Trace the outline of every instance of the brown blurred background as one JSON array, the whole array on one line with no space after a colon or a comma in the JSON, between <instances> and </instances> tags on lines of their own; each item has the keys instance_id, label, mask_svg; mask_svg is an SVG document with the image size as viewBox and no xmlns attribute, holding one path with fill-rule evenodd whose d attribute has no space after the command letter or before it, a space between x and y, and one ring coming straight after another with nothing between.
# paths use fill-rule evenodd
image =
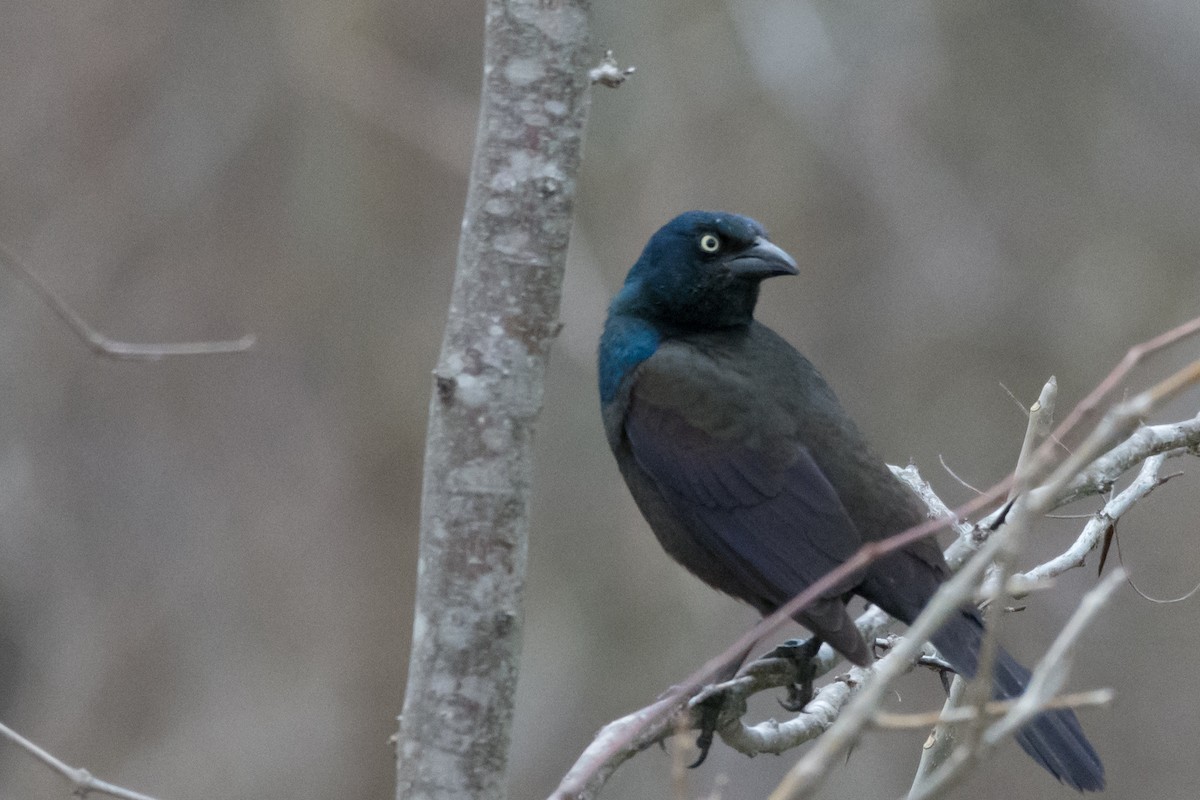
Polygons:
<instances>
[{"instance_id":1,"label":"brown blurred background","mask_svg":"<svg viewBox=\"0 0 1200 800\"><path fill-rule=\"evenodd\" d=\"M55 2L0 4L0 236L83 315L114 338L162 341L259 335L249 356L134 364L97 360L11 275L0 277L0 717L66 759L113 781L168 798L385 798L394 790L390 745L407 659L425 409L451 278L479 85L483 3ZM543 797L602 723L649 701L754 620L752 612L702 586L663 556L631 504L604 444L594 391L593 352L606 302L651 231L681 209L713 206L757 216L802 265L801 277L768 283L760 315L813 357L890 461L915 461L951 502L971 495L938 466L939 453L964 479L986 487L1012 467L1025 422L1001 383L1027 404L1055 373L1064 406L1077 401L1132 344L1198 313L1200 302L1200 6L1194 2L807 3L794 0L596 3L594 40L639 70L624 88L594 95L574 243L539 439L525 650L513 753L512 798ZM1152 606L1127 589L1085 639L1072 687L1115 686L1116 707L1083 715L1110 772L1110 797L1191 797L1200 778L1199 600ZM1200 578L1195 461L1121 525L1127 566L1145 591L1179 595ZM822 797L892 797L906 790L923 736L872 732L827 785ZM1011 620L1010 647L1033 660L1094 579L1095 559ZM690 778L693 797L726 778L725 798L762 797L793 757L746 759L721 746ZM1011 745L960 792L960 797L1068 796ZM63 786L11 746L0 746L0 798L59 797ZM668 797L670 758L654 749L624 768L610 786L610 798ZM913 674L892 701L900 711L937 708L941 693L932 675ZM1081 523L1047 522L1029 559L1063 548ZM1197 355L1195 342L1141 370L1131 388ZM1194 415L1196 392L1160 418ZM783 716L767 696L757 712Z\"/></svg>"}]
</instances>

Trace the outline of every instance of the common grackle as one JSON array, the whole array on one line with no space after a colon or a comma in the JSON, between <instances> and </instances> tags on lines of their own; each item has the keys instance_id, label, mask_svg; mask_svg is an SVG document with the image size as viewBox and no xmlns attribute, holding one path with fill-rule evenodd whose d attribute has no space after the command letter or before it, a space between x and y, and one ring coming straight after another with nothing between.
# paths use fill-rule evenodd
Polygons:
<instances>
[{"instance_id":1,"label":"common grackle","mask_svg":"<svg viewBox=\"0 0 1200 800\"><path fill-rule=\"evenodd\" d=\"M694 211L678 216L653 235L611 304L599 349L599 384L606 435L631 494L667 553L708 584L769 614L849 557L866 542L884 539L926 519L921 504L871 449L814 366L782 338L752 318L762 279L799 272L793 259L769 240L758 222L736 214ZM846 611L846 603L854 593L910 624L950 572L935 541L926 538L872 563L796 616L796 620L855 664L869 664L873 655ZM1078 790L1100 790L1104 784L1104 768L1070 709L1044 712L1016 733L1018 744L1057 779ZM975 608L965 608L934 635L932 642L959 674L974 675L983 622ZM994 665L994 695L1002 699L1020 696L1029 678L1029 671L1001 649Z\"/></svg>"}]
</instances>

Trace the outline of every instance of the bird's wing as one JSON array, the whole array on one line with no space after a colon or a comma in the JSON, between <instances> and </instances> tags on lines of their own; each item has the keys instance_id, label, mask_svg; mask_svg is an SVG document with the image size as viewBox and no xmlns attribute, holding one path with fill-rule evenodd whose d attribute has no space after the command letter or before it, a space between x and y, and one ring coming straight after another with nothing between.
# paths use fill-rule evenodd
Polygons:
<instances>
[{"instance_id":1,"label":"bird's wing","mask_svg":"<svg viewBox=\"0 0 1200 800\"><path fill-rule=\"evenodd\" d=\"M796 423L789 412L758 391L752 375L743 375L702 358L678 357L665 348L643 365L632 391L623 427L635 462L656 485L664 501L701 550L725 561L743 587L742 597L759 606L777 607L843 562L861 546L862 539L835 490L807 449L797 440ZM840 596L858 582L854 576L826 596Z\"/></svg>"}]
</instances>

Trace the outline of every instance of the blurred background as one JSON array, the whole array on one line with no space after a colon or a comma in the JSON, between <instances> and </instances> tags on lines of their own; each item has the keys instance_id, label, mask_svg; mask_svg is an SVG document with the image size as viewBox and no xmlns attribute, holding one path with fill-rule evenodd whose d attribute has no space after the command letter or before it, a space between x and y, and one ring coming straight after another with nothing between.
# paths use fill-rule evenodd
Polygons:
<instances>
[{"instance_id":1,"label":"blurred background","mask_svg":"<svg viewBox=\"0 0 1200 800\"><path fill-rule=\"evenodd\" d=\"M483 2L52 2L0 4L0 237L80 313L110 336L146 342L259 336L251 355L138 364L98 360L11 274L0 275L0 718L64 758L106 779L166 798L385 798L394 792L391 746L407 662L426 404L451 281L480 81ZM666 0L641 4L595 3L595 43L639 70L623 89L595 93L562 314L539 436L525 644L513 754L511 797L544 797L602 723L644 705L724 646L756 616L670 564L633 507L604 443L595 397L593 355L606 303L653 229L688 207L733 209L757 217L802 266L801 276L766 284L760 316L810 355L889 461L917 464L951 503L972 496L937 461L983 488L1012 468L1025 426L1021 409L1057 374L1063 415L1135 343L1198 314L1200 301L1200 5L1188 0L1136 4L1077 0L1011 3ZM1081 715L1109 770L1110 797L1191 797L1200 778L1199 600L1155 606L1126 588L1085 638L1071 687L1115 687L1116 706ZM1144 591L1167 598L1200 581L1198 465L1178 460L1168 468L1187 470L1121 523L1125 562ZM923 735L873 732L834 774L822 797L893 797L907 790ZM1042 651L1096 575L1094 558L1010 619L1007 643L1029 662ZM718 744L704 767L688 774L690 796L763 797L795 757L745 759ZM968 797L1068 796L1011 745L958 792ZM61 797L61 782L8 745L0 745L0 798ZM671 756L652 749L618 772L607 798L669 797ZM891 699L894 710L932 710L942 702L936 678L913 673ZM1065 547L1082 522L1050 521L1039 531L1026 563ZM1194 341L1136 372L1129 390L1197 356ZM1196 390L1159 418L1194 416ZM771 697L761 697L756 714L784 716Z\"/></svg>"}]
</instances>

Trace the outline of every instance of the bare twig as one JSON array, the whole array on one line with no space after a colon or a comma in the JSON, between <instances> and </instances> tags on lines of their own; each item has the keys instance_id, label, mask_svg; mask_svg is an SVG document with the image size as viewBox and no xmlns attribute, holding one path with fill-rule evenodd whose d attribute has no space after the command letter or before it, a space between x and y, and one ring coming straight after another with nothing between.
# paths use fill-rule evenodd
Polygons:
<instances>
[{"instance_id":1,"label":"bare twig","mask_svg":"<svg viewBox=\"0 0 1200 800\"><path fill-rule=\"evenodd\" d=\"M1030 585L1052 579L1070 569L1083 566L1087 554L1094 550L1108 527L1132 508L1134 504L1149 494L1162 483L1158 474L1166 457L1163 453L1147 458L1132 484L1114 497L1088 521L1080 534L1068 549L1057 556L1025 572L1013 575L1009 582L1009 591L1015 598L1028 594Z\"/></svg>"},{"instance_id":2,"label":"bare twig","mask_svg":"<svg viewBox=\"0 0 1200 800\"><path fill-rule=\"evenodd\" d=\"M1170 456L1183 455L1188 448L1196 449L1200 444L1200 414L1192 419L1176 423L1142 427L1129 436L1126 440L1095 460L1070 481L1059 500L1061 505L1087 496L1109 491L1117 478L1149 455L1164 453Z\"/></svg>"},{"instance_id":3,"label":"bare twig","mask_svg":"<svg viewBox=\"0 0 1200 800\"><path fill-rule=\"evenodd\" d=\"M6 246L0 242L0 262L32 288L61 320L94 352L105 357L121 360L159 360L167 357L229 354L245 352L255 345L256 338L254 334L248 334L236 340L226 341L205 341L174 343L135 343L112 339L96 330L63 300Z\"/></svg>"},{"instance_id":4,"label":"bare twig","mask_svg":"<svg viewBox=\"0 0 1200 800\"><path fill-rule=\"evenodd\" d=\"M990 591L984 594L986 623L978 652L978 669L974 678L963 690L964 699L974 704L980 713L960 730L947 732L950 738L962 739L969 748L982 732L984 718L982 707L991 699L994 668L998 644L1005 618L1003 611L1008 595L1008 577L1014 569L1031 520L1019 513L1009 518L1002 545L989 573L993 581ZM1049 431L1057 396L1057 381L1052 375L1044 385L1036 402L1028 409L1026 430L1018 456L1007 498L1010 504L1016 504L1019 487L1025 486L1036 467L1034 453Z\"/></svg>"},{"instance_id":5,"label":"bare twig","mask_svg":"<svg viewBox=\"0 0 1200 800\"><path fill-rule=\"evenodd\" d=\"M930 724L934 726L922 749L921 757L910 786L909 795L917 791L949 758L959 743L960 724L953 715L959 712L978 713L979 707L961 706L969 682L961 676L955 674L938 720Z\"/></svg>"},{"instance_id":6,"label":"bare twig","mask_svg":"<svg viewBox=\"0 0 1200 800\"><path fill-rule=\"evenodd\" d=\"M991 700L979 706L957 706L939 711L905 714L878 710L870 722L872 727L890 730L919 730L945 722L960 722L981 718L999 718L1010 712L1019 699ZM1055 696L1041 706L1040 711L1056 709L1109 705L1116 694L1110 689L1097 689L1088 691L1071 693Z\"/></svg>"},{"instance_id":7,"label":"bare twig","mask_svg":"<svg viewBox=\"0 0 1200 800\"><path fill-rule=\"evenodd\" d=\"M851 673L861 672L861 679L871 678L842 712L837 721L792 768L770 796L770 800L783 800L805 796L817 788L828 773L830 765L851 746L881 703L892 682L910 668L912 662L930 636L974 594L975 587L1001 546L1003 536L995 536L936 593L911 627L902 642L869 668L854 668Z\"/></svg>"},{"instance_id":8,"label":"bare twig","mask_svg":"<svg viewBox=\"0 0 1200 800\"><path fill-rule=\"evenodd\" d=\"M1169 598L1158 598L1151 596L1136 585L1132 578L1132 575L1127 575L1127 581L1131 589L1143 599L1154 604L1165 605L1173 604L1185 601L1193 596L1200 591L1200 583L1197 583L1193 588L1181 595ZM1114 534L1118 558L1123 566L1123 559L1121 548L1119 535Z\"/></svg>"},{"instance_id":9,"label":"bare twig","mask_svg":"<svg viewBox=\"0 0 1200 800\"><path fill-rule=\"evenodd\" d=\"M976 494L982 494L981 490L968 482L956 473L948 464L943 456L939 454L938 458L941 465L947 474L964 487L970 490Z\"/></svg>"},{"instance_id":10,"label":"bare twig","mask_svg":"<svg viewBox=\"0 0 1200 800\"><path fill-rule=\"evenodd\" d=\"M779 754L817 737L829 729L859 684L851 675L823 686L799 714L782 723L772 719L750 726L743 723L740 716L732 716L717 730L723 741L732 748L746 755L765 753Z\"/></svg>"},{"instance_id":11,"label":"bare twig","mask_svg":"<svg viewBox=\"0 0 1200 800\"><path fill-rule=\"evenodd\" d=\"M680 709L679 699L673 694L668 694L650 705L605 725L564 776L558 789L551 797L573 800L583 800L594 797L614 771L626 761L664 736L664 729L669 732L671 715Z\"/></svg>"},{"instance_id":12,"label":"bare twig","mask_svg":"<svg viewBox=\"0 0 1200 800\"><path fill-rule=\"evenodd\" d=\"M1059 692L1070 674L1075 646L1082 635L1125 578L1125 571L1119 567L1085 594L1075 612L1035 667L1025 691L1008 714L989 729L985 736L987 742L994 745L1024 725L1045 708L1047 703Z\"/></svg>"},{"instance_id":13,"label":"bare twig","mask_svg":"<svg viewBox=\"0 0 1200 800\"><path fill-rule=\"evenodd\" d=\"M611 49L606 51L600 63L591 69L588 74L589 80L592 84L598 84L610 88L616 88L622 85L628 78L636 72L636 67L632 66L621 68L615 57L614 53Z\"/></svg>"},{"instance_id":14,"label":"bare twig","mask_svg":"<svg viewBox=\"0 0 1200 800\"><path fill-rule=\"evenodd\" d=\"M1196 317L1151 339L1131 347L1119 363L1093 391L1072 410L1051 436L1052 439L1060 439L1073 429L1080 420L1094 412L1103 398L1113 391L1130 371L1147 356L1200 332L1200 317Z\"/></svg>"},{"instance_id":15,"label":"bare twig","mask_svg":"<svg viewBox=\"0 0 1200 800\"><path fill-rule=\"evenodd\" d=\"M1069 482L1118 440L1130 434L1149 413L1184 390L1200 381L1200 360L1197 360L1146 390L1115 405L1100 421L1096 427L1074 451L1062 461L1042 485L1028 493L1030 512L1041 515L1053 509L1060 500ZM1048 445L1044 444L1040 450L1046 450Z\"/></svg>"},{"instance_id":16,"label":"bare twig","mask_svg":"<svg viewBox=\"0 0 1200 800\"><path fill-rule=\"evenodd\" d=\"M922 478L917 468L913 465L903 468L890 465L891 472L909 487L925 503L931 520L953 518L950 528L956 535L955 541L945 550L944 556L952 569L957 569L986 541L989 531L958 518L933 490L929 483Z\"/></svg>"},{"instance_id":17,"label":"bare twig","mask_svg":"<svg viewBox=\"0 0 1200 800\"><path fill-rule=\"evenodd\" d=\"M1057 382L1055 377L1051 376L1044 385L1038 399L1028 410L1027 428L1014 472L1019 477L1025 474L1028 469L1035 449L1050 431L1057 397ZM1009 491L1008 499L1012 501L1016 488L1015 484Z\"/></svg>"},{"instance_id":18,"label":"bare twig","mask_svg":"<svg viewBox=\"0 0 1200 800\"><path fill-rule=\"evenodd\" d=\"M72 767L55 756L10 728L0 723L0 735L25 751L71 783L71 794L83 797L90 793L98 793L122 800L156 800L153 797L100 780L91 775L86 769Z\"/></svg>"},{"instance_id":19,"label":"bare twig","mask_svg":"<svg viewBox=\"0 0 1200 800\"><path fill-rule=\"evenodd\" d=\"M969 766L1048 707L1065 682L1070 673L1073 649L1080 636L1124 579L1123 569L1118 568L1085 595L1076 611L1033 671L1025 692L1013 701L1007 713L989 728L973 747L961 747L956 749L939 769L924 782L910 791L908 800L931 800L941 795L964 776Z\"/></svg>"}]
</instances>

